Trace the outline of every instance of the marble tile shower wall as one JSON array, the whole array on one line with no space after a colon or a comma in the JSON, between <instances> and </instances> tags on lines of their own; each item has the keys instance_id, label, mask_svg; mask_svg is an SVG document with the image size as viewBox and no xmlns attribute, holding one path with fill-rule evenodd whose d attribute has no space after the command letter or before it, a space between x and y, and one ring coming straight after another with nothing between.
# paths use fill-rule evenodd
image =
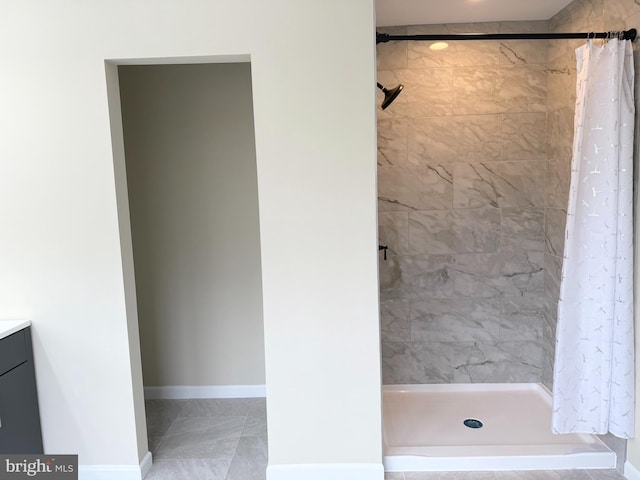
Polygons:
<instances>
[{"instance_id":1,"label":"marble tile shower wall","mask_svg":"<svg viewBox=\"0 0 640 480\"><path fill-rule=\"evenodd\" d=\"M383 380L385 384L473 382L540 382L543 370L544 300L545 229L545 200L554 194L545 194L548 181L546 150L547 114L547 42L474 42L452 42L447 50L431 51L427 42L395 42L378 45L378 80L385 85L405 84L404 92L389 109L378 111L378 174L380 243L389 246L388 261L380 261L383 356ZM414 26L384 30L391 33L546 31L547 22L503 22L467 25Z\"/></svg>"}]
</instances>

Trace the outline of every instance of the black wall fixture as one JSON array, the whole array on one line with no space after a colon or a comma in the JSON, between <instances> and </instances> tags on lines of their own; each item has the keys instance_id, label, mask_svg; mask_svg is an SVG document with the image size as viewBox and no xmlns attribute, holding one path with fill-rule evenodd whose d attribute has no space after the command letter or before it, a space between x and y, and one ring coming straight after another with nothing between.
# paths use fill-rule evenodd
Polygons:
<instances>
[{"instance_id":1,"label":"black wall fixture","mask_svg":"<svg viewBox=\"0 0 640 480\"><path fill-rule=\"evenodd\" d=\"M390 89L388 89L382 85L377 81L377 87L382 90L385 96L381 106L383 110L387 108L397 97L403 89L405 87L401 84L400 84Z\"/></svg>"}]
</instances>

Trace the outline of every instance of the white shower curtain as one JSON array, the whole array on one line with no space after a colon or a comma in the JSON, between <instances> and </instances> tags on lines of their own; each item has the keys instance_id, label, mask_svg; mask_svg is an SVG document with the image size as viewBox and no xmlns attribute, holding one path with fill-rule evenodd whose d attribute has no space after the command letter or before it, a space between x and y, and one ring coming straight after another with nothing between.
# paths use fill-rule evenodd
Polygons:
<instances>
[{"instance_id":1,"label":"white shower curtain","mask_svg":"<svg viewBox=\"0 0 640 480\"><path fill-rule=\"evenodd\" d=\"M631 42L614 39L598 45L594 40L576 50L578 75L571 182L559 303L553 390L553 429L555 433L611 433L624 439L634 436L634 345L633 322L633 186L634 72Z\"/></svg>"}]
</instances>

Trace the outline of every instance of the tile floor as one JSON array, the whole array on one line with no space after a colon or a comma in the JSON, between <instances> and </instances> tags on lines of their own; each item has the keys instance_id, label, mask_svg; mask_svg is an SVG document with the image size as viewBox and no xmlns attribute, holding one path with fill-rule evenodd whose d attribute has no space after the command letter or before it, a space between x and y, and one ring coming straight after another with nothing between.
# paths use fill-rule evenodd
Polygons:
<instances>
[{"instance_id":1,"label":"tile floor","mask_svg":"<svg viewBox=\"0 0 640 480\"><path fill-rule=\"evenodd\" d=\"M146 400L146 407L149 448L153 455L153 466L145 480L265 480L267 456L266 399L253 399ZM570 471L496 472L423 472L387 473L384 480L624 480L623 476L612 470L574 470Z\"/></svg>"},{"instance_id":2,"label":"tile floor","mask_svg":"<svg viewBox=\"0 0 640 480\"><path fill-rule=\"evenodd\" d=\"M614 470L560 470L556 471L513 471L491 472L419 472L389 473L385 474L385 480L624 480L624 477Z\"/></svg>"},{"instance_id":3,"label":"tile floor","mask_svg":"<svg viewBox=\"0 0 640 480\"><path fill-rule=\"evenodd\" d=\"M146 400L147 430L150 450L153 456L153 466L145 480L264 480L267 458L266 404L263 399L203 399L181 400Z\"/></svg>"}]
</instances>

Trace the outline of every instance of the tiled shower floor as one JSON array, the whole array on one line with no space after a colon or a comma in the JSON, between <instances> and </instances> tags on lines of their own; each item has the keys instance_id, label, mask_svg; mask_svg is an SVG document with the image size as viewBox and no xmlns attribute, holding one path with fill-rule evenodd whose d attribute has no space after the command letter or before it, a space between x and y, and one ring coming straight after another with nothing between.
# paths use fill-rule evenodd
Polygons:
<instances>
[{"instance_id":1,"label":"tiled shower floor","mask_svg":"<svg viewBox=\"0 0 640 480\"><path fill-rule=\"evenodd\" d=\"M146 400L147 429L150 449L153 456L153 465L145 480L264 480L267 461L267 440L265 399L194 399L190 400Z\"/></svg>"},{"instance_id":2,"label":"tiled shower floor","mask_svg":"<svg viewBox=\"0 0 640 480\"><path fill-rule=\"evenodd\" d=\"M146 406L149 447L153 455L153 466L145 480L264 480L267 461L266 412L264 399L194 399L190 400L146 400ZM612 470L569 470L562 471L446 472L419 472L387 473L384 480L624 480L623 476Z\"/></svg>"}]
</instances>

